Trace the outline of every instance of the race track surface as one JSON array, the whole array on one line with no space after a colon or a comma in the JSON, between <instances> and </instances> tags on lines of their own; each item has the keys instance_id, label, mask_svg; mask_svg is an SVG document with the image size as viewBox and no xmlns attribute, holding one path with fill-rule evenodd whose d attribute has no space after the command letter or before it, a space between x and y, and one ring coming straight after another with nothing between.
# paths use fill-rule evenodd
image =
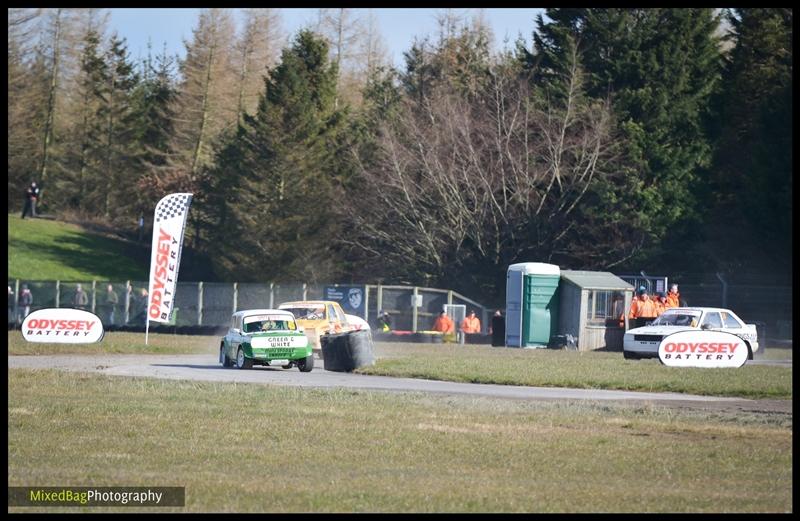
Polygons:
<instances>
[{"instance_id":1,"label":"race track surface","mask_svg":"<svg viewBox=\"0 0 800 521\"><path fill-rule=\"evenodd\" d=\"M245 383L320 388L342 388L404 392L421 392L532 400L578 400L647 403L682 407L767 412L792 413L792 400L750 400L737 398L704 396L675 393L655 393L609 390L535 387L463 383L334 372L324 370L322 360L315 360L315 367L311 373L301 373L295 368L289 370L257 366L250 370L223 369L214 355L76 355L8 356L8 368L53 369L118 376L159 378L163 379Z\"/></svg>"}]
</instances>

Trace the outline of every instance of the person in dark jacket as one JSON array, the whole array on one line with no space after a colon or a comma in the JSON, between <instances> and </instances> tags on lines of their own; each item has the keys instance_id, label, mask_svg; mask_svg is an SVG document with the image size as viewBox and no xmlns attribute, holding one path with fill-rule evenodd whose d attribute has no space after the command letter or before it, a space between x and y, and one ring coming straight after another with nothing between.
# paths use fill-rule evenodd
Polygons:
<instances>
[{"instance_id":1,"label":"person in dark jacket","mask_svg":"<svg viewBox=\"0 0 800 521\"><path fill-rule=\"evenodd\" d=\"M497 309L491 321L490 333L492 337L492 346L505 346L505 317L503 317L500 310Z\"/></svg>"},{"instance_id":2,"label":"person in dark jacket","mask_svg":"<svg viewBox=\"0 0 800 521\"><path fill-rule=\"evenodd\" d=\"M25 194L25 198L24 205L21 217L23 220L28 213L32 217L36 217L36 205L39 195L40 190L36 183L37 182L32 182L30 186L26 189Z\"/></svg>"},{"instance_id":3,"label":"person in dark jacket","mask_svg":"<svg viewBox=\"0 0 800 521\"><path fill-rule=\"evenodd\" d=\"M30 312L30 308L32 304L32 294L27 284L23 284L22 288L18 296L18 306L19 320L21 323Z\"/></svg>"},{"instance_id":4,"label":"person in dark jacket","mask_svg":"<svg viewBox=\"0 0 800 521\"><path fill-rule=\"evenodd\" d=\"M377 319L376 318L377 329L382 332L387 332L391 331L391 319L388 313L384 310L380 310Z\"/></svg>"},{"instance_id":5,"label":"person in dark jacket","mask_svg":"<svg viewBox=\"0 0 800 521\"><path fill-rule=\"evenodd\" d=\"M77 284L76 287L75 293L73 296L72 303L73 307L78 309L85 310L88 303L88 296L83 289L81 284Z\"/></svg>"}]
</instances>

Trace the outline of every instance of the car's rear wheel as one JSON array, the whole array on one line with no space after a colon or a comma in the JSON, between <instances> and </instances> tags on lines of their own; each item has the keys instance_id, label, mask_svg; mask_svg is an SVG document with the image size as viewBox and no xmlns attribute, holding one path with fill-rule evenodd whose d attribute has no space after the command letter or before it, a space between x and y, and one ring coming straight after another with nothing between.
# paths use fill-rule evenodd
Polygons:
<instances>
[{"instance_id":1,"label":"car's rear wheel","mask_svg":"<svg viewBox=\"0 0 800 521\"><path fill-rule=\"evenodd\" d=\"M313 353L303 359L297 361L297 366L301 372L309 372L313 370L314 364L314 357Z\"/></svg>"},{"instance_id":2,"label":"car's rear wheel","mask_svg":"<svg viewBox=\"0 0 800 521\"><path fill-rule=\"evenodd\" d=\"M234 365L233 360L229 357L227 355L224 346L220 346L220 363L221 361L223 367L228 368L232 367Z\"/></svg>"},{"instance_id":3,"label":"car's rear wheel","mask_svg":"<svg viewBox=\"0 0 800 521\"><path fill-rule=\"evenodd\" d=\"M251 369L253 365L253 360L245 356L243 351L241 347L237 351L236 367L239 369Z\"/></svg>"},{"instance_id":4,"label":"car's rear wheel","mask_svg":"<svg viewBox=\"0 0 800 521\"><path fill-rule=\"evenodd\" d=\"M623 353L624 359L629 360L639 360L640 356L639 355L629 351L623 351Z\"/></svg>"}]
</instances>

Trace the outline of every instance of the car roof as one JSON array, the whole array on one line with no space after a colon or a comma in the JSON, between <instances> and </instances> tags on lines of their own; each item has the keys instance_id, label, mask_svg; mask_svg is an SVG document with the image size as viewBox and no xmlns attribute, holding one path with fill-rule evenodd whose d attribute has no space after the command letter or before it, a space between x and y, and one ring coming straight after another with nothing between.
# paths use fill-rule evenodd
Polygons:
<instances>
[{"instance_id":1,"label":"car roof","mask_svg":"<svg viewBox=\"0 0 800 521\"><path fill-rule=\"evenodd\" d=\"M292 313L288 311L279 309L251 309L247 310L240 310L233 314L233 316L245 316L265 314L270 314L289 315L294 317Z\"/></svg>"},{"instance_id":2,"label":"car roof","mask_svg":"<svg viewBox=\"0 0 800 521\"><path fill-rule=\"evenodd\" d=\"M690 311L713 312L722 312L733 313L733 311L729 309L724 308L710 307L676 307L674 308L670 308L666 310L672 313L684 311Z\"/></svg>"},{"instance_id":3,"label":"car roof","mask_svg":"<svg viewBox=\"0 0 800 521\"><path fill-rule=\"evenodd\" d=\"M296 307L311 306L315 306L331 304L339 304L335 301L317 300L307 300L305 301L295 301L280 303L279 307L289 306Z\"/></svg>"}]
</instances>

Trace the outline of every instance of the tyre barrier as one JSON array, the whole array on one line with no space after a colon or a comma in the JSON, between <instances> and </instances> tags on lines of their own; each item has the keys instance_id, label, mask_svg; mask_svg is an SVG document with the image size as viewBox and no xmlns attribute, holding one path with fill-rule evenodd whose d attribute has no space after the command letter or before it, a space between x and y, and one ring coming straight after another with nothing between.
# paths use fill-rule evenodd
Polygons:
<instances>
[{"instance_id":1,"label":"tyre barrier","mask_svg":"<svg viewBox=\"0 0 800 521\"><path fill-rule=\"evenodd\" d=\"M416 343L435 343L437 344L445 342L444 335L438 332L427 331L419 332L403 331L401 332L374 332L373 337L374 341L383 342Z\"/></svg>"},{"instance_id":2,"label":"tyre barrier","mask_svg":"<svg viewBox=\"0 0 800 521\"><path fill-rule=\"evenodd\" d=\"M465 344L472 345L488 345L492 343L492 335L485 335L478 333L473 334L465 334Z\"/></svg>"},{"instance_id":3,"label":"tyre barrier","mask_svg":"<svg viewBox=\"0 0 800 521\"><path fill-rule=\"evenodd\" d=\"M553 335L550 339L547 347L551 349L562 349L574 351L578 350L578 339L574 336L570 334L563 334L561 335Z\"/></svg>"},{"instance_id":4,"label":"tyre barrier","mask_svg":"<svg viewBox=\"0 0 800 521\"><path fill-rule=\"evenodd\" d=\"M371 332L366 330L324 335L320 337L322 356L325 370L339 372L350 372L357 368L374 364L373 344Z\"/></svg>"}]
</instances>

